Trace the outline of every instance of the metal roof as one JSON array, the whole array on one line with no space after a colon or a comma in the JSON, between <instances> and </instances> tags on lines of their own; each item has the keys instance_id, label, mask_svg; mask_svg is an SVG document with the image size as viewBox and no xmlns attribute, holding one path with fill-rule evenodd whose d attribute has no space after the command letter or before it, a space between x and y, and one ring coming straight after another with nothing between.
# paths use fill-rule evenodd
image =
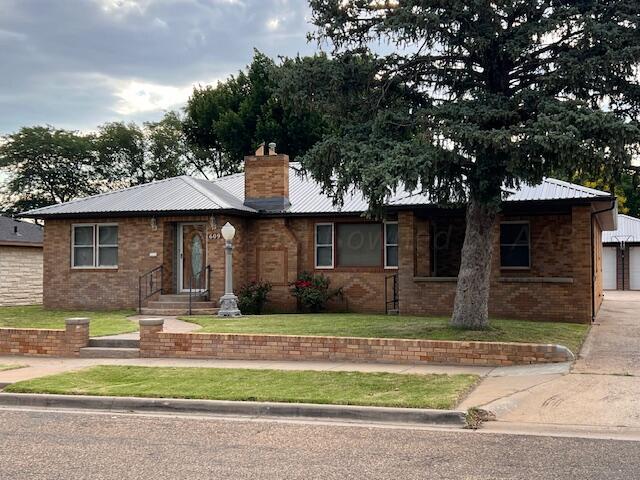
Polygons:
<instances>
[{"instance_id":1,"label":"metal roof","mask_svg":"<svg viewBox=\"0 0 640 480\"><path fill-rule=\"evenodd\" d=\"M604 231L602 234L602 239L603 243L618 243L622 240L629 243L636 242L640 242L640 219L622 214L618 214L618 226L617 230L611 231Z\"/></svg>"},{"instance_id":2,"label":"metal roof","mask_svg":"<svg viewBox=\"0 0 640 480\"><path fill-rule=\"evenodd\" d=\"M233 210L255 212L255 210L244 206L241 200L226 192L214 183L186 176L180 176L128 188L104 193L26 212L23 216L40 217L82 214L127 213L144 212L155 213L224 210Z\"/></svg>"},{"instance_id":3,"label":"metal roof","mask_svg":"<svg viewBox=\"0 0 640 480\"><path fill-rule=\"evenodd\" d=\"M116 191L101 194L27 212L24 216L32 217L65 216L99 214L119 214L206 211L224 210L254 213L259 211L244 205L244 173L238 173L210 181L186 176L177 177ZM367 210L368 204L360 191L355 189L345 197L342 207L335 206L331 197L323 193L321 185L302 172L298 163L292 162L290 166L289 185L289 198L291 205L284 213L297 214L360 213ZM608 193L553 179L545 179L541 184L533 186L524 185L519 189L505 194L505 202L612 198ZM426 194L419 192L412 193L401 189L388 199L387 206L412 206L432 204Z\"/></svg>"},{"instance_id":4,"label":"metal roof","mask_svg":"<svg viewBox=\"0 0 640 480\"><path fill-rule=\"evenodd\" d=\"M21 244L30 245L42 245L43 241L43 229L40 225L16 220L8 217L0 216L0 245L17 245Z\"/></svg>"}]
</instances>

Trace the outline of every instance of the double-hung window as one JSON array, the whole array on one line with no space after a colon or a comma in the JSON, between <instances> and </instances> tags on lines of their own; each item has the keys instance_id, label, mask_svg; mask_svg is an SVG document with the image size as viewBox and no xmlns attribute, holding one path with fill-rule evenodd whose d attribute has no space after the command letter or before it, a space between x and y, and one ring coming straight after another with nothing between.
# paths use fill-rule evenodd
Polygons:
<instances>
[{"instance_id":1,"label":"double-hung window","mask_svg":"<svg viewBox=\"0 0 640 480\"><path fill-rule=\"evenodd\" d=\"M334 227L332 223L321 223L315 225L315 268L333 268L334 248L333 246L334 242Z\"/></svg>"},{"instance_id":2,"label":"double-hung window","mask_svg":"<svg viewBox=\"0 0 640 480\"><path fill-rule=\"evenodd\" d=\"M530 268L530 226L528 222L503 222L500 226L500 250L501 268L512 269L526 269Z\"/></svg>"},{"instance_id":3,"label":"double-hung window","mask_svg":"<svg viewBox=\"0 0 640 480\"><path fill-rule=\"evenodd\" d=\"M79 224L73 226L72 233L72 268L117 268L118 264L118 226L114 224Z\"/></svg>"},{"instance_id":4,"label":"double-hung window","mask_svg":"<svg viewBox=\"0 0 640 480\"><path fill-rule=\"evenodd\" d=\"M385 236L385 268L398 268L398 222L387 222L384 224Z\"/></svg>"}]
</instances>

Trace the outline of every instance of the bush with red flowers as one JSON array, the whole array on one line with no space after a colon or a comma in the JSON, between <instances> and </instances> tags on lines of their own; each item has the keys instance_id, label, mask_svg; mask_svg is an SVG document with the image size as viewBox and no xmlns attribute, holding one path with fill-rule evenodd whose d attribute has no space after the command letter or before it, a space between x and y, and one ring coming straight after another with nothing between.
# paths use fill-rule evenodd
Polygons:
<instances>
[{"instance_id":1,"label":"bush with red flowers","mask_svg":"<svg viewBox=\"0 0 640 480\"><path fill-rule=\"evenodd\" d=\"M290 284L290 290L292 295L297 299L299 307L304 311L317 312L324 310L328 301L337 296L342 296L342 289L330 289L330 279L321 274L312 274L308 272L303 272L296 281Z\"/></svg>"},{"instance_id":2,"label":"bush with red flowers","mask_svg":"<svg viewBox=\"0 0 640 480\"><path fill-rule=\"evenodd\" d=\"M242 286L238 294L238 307L243 314L261 314L267 300L268 295L272 288L271 283L264 281L254 280Z\"/></svg>"}]
</instances>

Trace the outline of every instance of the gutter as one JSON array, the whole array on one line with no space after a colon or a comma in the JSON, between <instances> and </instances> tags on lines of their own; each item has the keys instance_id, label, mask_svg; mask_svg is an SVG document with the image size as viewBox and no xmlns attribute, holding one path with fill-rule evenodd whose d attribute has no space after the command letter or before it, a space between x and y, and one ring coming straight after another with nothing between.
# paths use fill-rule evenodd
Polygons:
<instances>
[{"instance_id":1,"label":"gutter","mask_svg":"<svg viewBox=\"0 0 640 480\"><path fill-rule=\"evenodd\" d=\"M591 283L592 317L591 322L595 323L596 314L595 301L595 264L594 260L595 254L594 231L593 223L596 215L610 211L615 210L617 203L617 198L615 197L611 200L612 203L610 207L604 209L591 212L590 232L591 252Z\"/></svg>"}]
</instances>

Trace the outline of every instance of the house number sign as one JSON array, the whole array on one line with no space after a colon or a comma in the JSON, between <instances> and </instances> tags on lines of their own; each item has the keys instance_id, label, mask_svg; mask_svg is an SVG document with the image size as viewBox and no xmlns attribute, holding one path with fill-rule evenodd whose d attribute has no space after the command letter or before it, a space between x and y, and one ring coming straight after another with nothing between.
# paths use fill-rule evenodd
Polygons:
<instances>
[{"instance_id":1,"label":"house number sign","mask_svg":"<svg viewBox=\"0 0 640 480\"><path fill-rule=\"evenodd\" d=\"M211 240L216 240L221 238L221 234L219 233L209 233L208 235L208 239Z\"/></svg>"}]
</instances>

